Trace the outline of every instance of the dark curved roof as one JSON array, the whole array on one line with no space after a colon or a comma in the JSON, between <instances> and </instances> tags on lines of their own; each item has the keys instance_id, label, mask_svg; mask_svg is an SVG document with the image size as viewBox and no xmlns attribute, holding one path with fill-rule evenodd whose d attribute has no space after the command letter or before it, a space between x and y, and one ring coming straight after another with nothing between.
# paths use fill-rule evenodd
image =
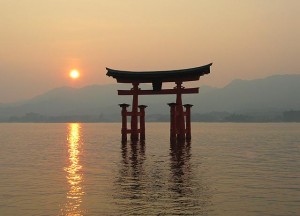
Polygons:
<instances>
[{"instance_id":1,"label":"dark curved roof","mask_svg":"<svg viewBox=\"0 0 300 216\"><path fill-rule=\"evenodd\" d=\"M143 72L139 71L133 72L135 71L126 71L118 70L107 68L107 76L110 76L118 80L117 81L117 82L122 83L130 83L135 82L144 83L165 82L188 81L192 81L199 80L201 75L202 76L210 73L210 67L212 63L206 65L198 67L185 69L176 70L162 71L147 71Z\"/></svg>"}]
</instances>

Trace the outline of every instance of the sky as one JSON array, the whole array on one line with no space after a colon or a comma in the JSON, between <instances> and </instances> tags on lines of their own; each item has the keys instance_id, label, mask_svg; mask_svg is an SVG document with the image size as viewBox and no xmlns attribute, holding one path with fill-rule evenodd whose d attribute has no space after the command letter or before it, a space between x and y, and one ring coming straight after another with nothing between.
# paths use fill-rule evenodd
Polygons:
<instances>
[{"instance_id":1,"label":"sky","mask_svg":"<svg viewBox=\"0 0 300 216\"><path fill-rule=\"evenodd\" d=\"M213 62L210 74L203 77L197 85L209 85L221 88L235 79L258 79L277 74L300 74L300 0L294 0L148 0L0 0L0 103L5 103L28 99L52 89L63 86L82 87L87 85L116 83L114 79L106 76L106 67L123 70L139 71L180 69L200 66ZM75 67L81 72L81 77L75 81L68 78L68 72Z\"/></svg>"}]
</instances>

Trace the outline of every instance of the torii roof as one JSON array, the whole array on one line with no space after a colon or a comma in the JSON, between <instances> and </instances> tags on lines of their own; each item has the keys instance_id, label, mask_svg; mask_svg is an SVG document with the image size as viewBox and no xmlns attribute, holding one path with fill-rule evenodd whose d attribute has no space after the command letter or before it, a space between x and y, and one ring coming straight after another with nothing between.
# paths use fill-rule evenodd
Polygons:
<instances>
[{"instance_id":1,"label":"torii roof","mask_svg":"<svg viewBox=\"0 0 300 216\"><path fill-rule=\"evenodd\" d=\"M133 72L135 71L126 71L118 70L107 68L107 76L110 76L116 79L118 83L131 83L135 82L142 83L175 82L180 81L184 82L185 81L195 81L200 79L200 76L211 73L210 72L210 67L212 63L206 65L198 67L185 69L176 70L162 71L147 71L143 72L139 71Z\"/></svg>"}]
</instances>

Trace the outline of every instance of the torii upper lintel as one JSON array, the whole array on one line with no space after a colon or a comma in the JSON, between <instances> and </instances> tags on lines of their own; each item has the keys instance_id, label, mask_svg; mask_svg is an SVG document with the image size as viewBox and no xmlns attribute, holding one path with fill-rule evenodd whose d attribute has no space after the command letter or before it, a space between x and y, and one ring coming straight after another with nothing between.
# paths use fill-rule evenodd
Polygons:
<instances>
[{"instance_id":1,"label":"torii upper lintel","mask_svg":"<svg viewBox=\"0 0 300 216\"><path fill-rule=\"evenodd\" d=\"M212 63L206 65L198 67L177 70L159 71L143 71L145 72L137 71L128 71L118 70L107 68L107 76L110 76L116 79L118 83L132 83L136 82L141 83L153 83L154 88L156 84L164 82L176 82L180 81L182 82L191 81L195 81L200 79L200 76L211 73L210 72L210 67Z\"/></svg>"}]
</instances>

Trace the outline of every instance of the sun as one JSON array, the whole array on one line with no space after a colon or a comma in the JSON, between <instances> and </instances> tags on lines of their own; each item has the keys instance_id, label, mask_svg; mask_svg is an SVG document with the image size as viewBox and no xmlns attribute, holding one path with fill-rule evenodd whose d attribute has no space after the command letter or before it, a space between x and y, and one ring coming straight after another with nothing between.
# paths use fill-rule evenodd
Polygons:
<instances>
[{"instance_id":1,"label":"sun","mask_svg":"<svg viewBox=\"0 0 300 216\"><path fill-rule=\"evenodd\" d=\"M78 70L76 69L74 69L70 71L69 76L73 79L78 79L80 76L80 74Z\"/></svg>"}]
</instances>

